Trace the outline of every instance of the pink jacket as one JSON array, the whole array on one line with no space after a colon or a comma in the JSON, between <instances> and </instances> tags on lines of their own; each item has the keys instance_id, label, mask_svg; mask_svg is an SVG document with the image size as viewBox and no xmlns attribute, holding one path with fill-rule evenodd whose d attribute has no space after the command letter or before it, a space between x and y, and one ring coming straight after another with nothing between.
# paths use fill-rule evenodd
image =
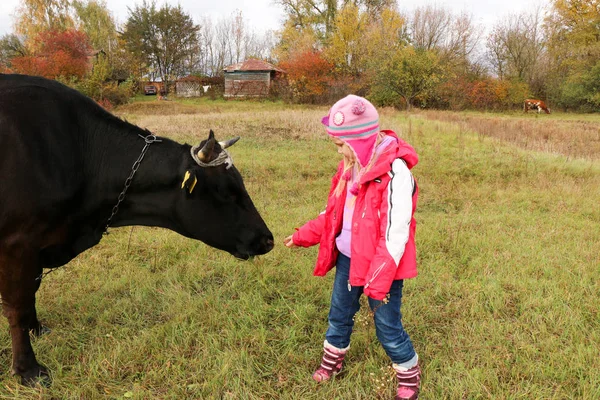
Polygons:
<instances>
[{"instance_id":1,"label":"pink jacket","mask_svg":"<svg viewBox=\"0 0 600 400\"><path fill-rule=\"evenodd\" d=\"M411 278L417 276L415 237L416 222L414 218L418 194L418 187L409 170L418 163L418 157L412 146L397 137L393 131L382 131L398 140L383 150L373 167L362 176L355 206L352 223L350 281L351 286L364 286L364 293L373 299L382 300L389 291L393 280ZM292 239L295 245L306 247L321 243L314 271L314 276L323 276L334 267L338 255L335 240L342 228L345 194L336 197L334 191L343 170L343 160L333 178L325 212L308 222L295 232Z\"/></svg>"}]
</instances>

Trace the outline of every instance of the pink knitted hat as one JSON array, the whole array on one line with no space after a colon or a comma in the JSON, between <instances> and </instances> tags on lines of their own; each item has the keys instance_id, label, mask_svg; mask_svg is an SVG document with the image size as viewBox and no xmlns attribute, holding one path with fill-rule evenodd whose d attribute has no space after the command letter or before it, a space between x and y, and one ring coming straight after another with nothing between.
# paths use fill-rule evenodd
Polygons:
<instances>
[{"instance_id":1,"label":"pink knitted hat","mask_svg":"<svg viewBox=\"0 0 600 400\"><path fill-rule=\"evenodd\" d=\"M367 99L353 95L349 95L334 104L330 110L328 115L322 119L322 123L326 126L326 130L329 135L343 141L353 150L360 165L361 169L367 166L373 155L379 129L379 116L374 106Z\"/></svg>"}]
</instances>

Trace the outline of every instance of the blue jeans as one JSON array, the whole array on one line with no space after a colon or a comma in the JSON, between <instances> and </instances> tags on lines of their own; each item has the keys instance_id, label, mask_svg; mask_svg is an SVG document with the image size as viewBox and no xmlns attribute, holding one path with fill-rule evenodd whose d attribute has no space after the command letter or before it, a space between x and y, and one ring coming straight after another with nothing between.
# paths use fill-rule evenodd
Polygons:
<instances>
[{"instance_id":1,"label":"blue jeans","mask_svg":"<svg viewBox=\"0 0 600 400\"><path fill-rule=\"evenodd\" d=\"M402 326L400 309L402 296L403 280L395 280L391 286L389 303L368 298L370 308L374 311L374 318L377 337L393 363L410 368L416 364L417 357L409 336ZM338 349L348 348L354 323L353 318L360 308L359 299L363 292L363 286L352 286L349 291L349 280L350 258L340 253L336 265L336 271L329 315L329 325L326 335L327 342Z\"/></svg>"}]
</instances>

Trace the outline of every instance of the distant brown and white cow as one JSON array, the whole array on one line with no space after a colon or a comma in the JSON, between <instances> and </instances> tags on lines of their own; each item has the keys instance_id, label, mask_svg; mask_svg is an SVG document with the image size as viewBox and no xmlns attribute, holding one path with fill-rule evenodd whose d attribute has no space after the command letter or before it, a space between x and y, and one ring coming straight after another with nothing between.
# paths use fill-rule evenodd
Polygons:
<instances>
[{"instance_id":1,"label":"distant brown and white cow","mask_svg":"<svg viewBox=\"0 0 600 400\"><path fill-rule=\"evenodd\" d=\"M525 99L524 104L523 110L526 114L529 110L533 110L538 112L539 113L543 110L546 114L550 114L550 110L543 101L535 99Z\"/></svg>"}]
</instances>

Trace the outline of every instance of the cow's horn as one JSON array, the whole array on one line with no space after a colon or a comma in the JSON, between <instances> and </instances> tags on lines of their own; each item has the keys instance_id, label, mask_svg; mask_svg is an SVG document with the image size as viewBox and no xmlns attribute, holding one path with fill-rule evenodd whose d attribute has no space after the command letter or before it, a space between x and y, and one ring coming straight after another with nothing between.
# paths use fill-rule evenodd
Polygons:
<instances>
[{"instance_id":1,"label":"cow's horn","mask_svg":"<svg viewBox=\"0 0 600 400\"><path fill-rule=\"evenodd\" d=\"M239 136L232 139L228 140L224 142L219 142L220 146L224 149L225 149L231 146L237 142L240 138Z\"/></svg>"},{"instance_id":2,"label":"cow's horn","mask_svg":"<svg viewBox=\"0 0 600 400\"><path fill-rule=\"evenodd\" d=\"M208 139L203 147L198 152L198 157L201 161L206 162L208 161L213 149L216 142L214 137L214 133L211 129L209 135Z\"/></svg>"}]
</instances>

